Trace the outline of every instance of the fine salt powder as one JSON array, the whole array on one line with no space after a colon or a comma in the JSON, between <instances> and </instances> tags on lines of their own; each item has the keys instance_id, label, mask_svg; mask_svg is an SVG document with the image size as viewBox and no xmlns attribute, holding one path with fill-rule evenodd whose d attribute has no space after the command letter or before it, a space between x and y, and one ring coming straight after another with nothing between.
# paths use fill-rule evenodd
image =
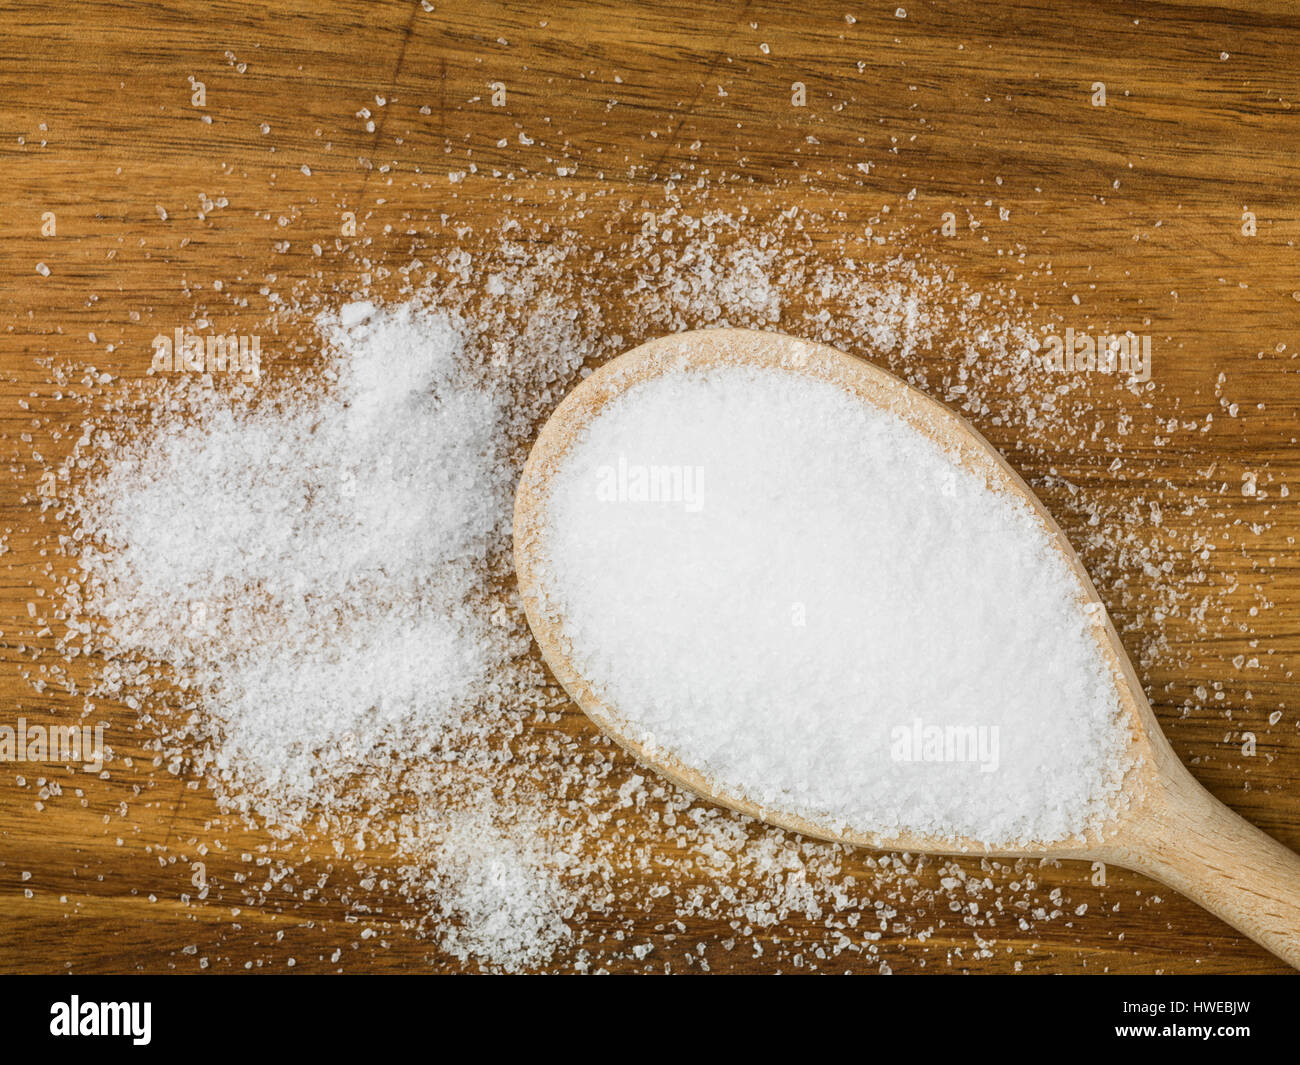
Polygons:
<instances>
[{"instance_id":1,"label":"fine salt powder","mask_svg":"<svg viewBox=\"0 0 1300 1065\"><path fill-rule=\"evenodd\" d=\"M383 314L366 305L351 305L337 323L321 322L328 338L347 344L350 358L337 362L332 392L249 408L215 400L199 405L188 418L126 444L78 501L82 522L96 537L80 554L91 606L113 625L116 651L168 659L202 700L216 749L214 771L232 780L231 803L271 824L292 825L349 788L361 767L414 750L413 733L429 745L454 728L512 649L477 602L510 476L500 457L501 405L486 391L464 382L460 335L443 316L407 309Z\"/></svg>"},{"instance_id":2,"label":"fine salt powder","mask_svg":"<svg viewBox=\"0 0 1300 1065\"><path fill-rule=\"evenodd\" d=\"M1100 656L1079 581L1028 504L994 492L898 417L867 406L835 385L789 370L736 368L672 372L634 386L607 407L575 441L550 486L543 539L545 600L569 640L574 663L639 742L705 772L723 790L769 809L860 833L917 834L1009 847L1057 841L1097 827L1112 810L1122 784L1128 738L1113 677Z\"/></svg>"}]
</instances>

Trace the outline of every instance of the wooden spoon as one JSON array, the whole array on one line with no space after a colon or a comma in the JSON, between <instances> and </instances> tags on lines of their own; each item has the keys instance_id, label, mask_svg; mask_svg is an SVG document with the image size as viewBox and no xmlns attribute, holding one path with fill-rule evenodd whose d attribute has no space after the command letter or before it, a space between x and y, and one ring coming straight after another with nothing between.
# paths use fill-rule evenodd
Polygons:
<instances>
[{"instance_id":1,"label":"wooden spoon","mask_svg":"<svg viewBox=\"0 0 1300 1065\"><path fill-rule=\"evenodd\" d=\"M642 762L681 786L736 811L809 836L881 850L1073 859L1117 864L1152 876L1192 899L1291 964L1300 968L1300 857L1215 800L1182 766L1161 730L1133 668L1089 578L1063 532L1023 480L968 422L891 374L838 350L780 334L734 329L715 329L682 333L650 342L615 358L576 387L549 418L532 449L517 490L514 523L514 554L521 593L531 628L554 675L594 723ZM636 383L668 373L735 365L781 368L835 383L869 405L895 414L944 448L955 461L984 478L988 489L1020 496L1037 512L1080 581L1087 600L1081 607L1099 615L1104 624L1092 626L1103 658L1113 672L1137 757L1124 782L1122 809L1099 832L1012 852L988 848L975 840L906 835L885 837L876 833L827 827L785 812L765 809L718 786L697 769L662 751L649 752L574 666L563 624L542 609L545 565L539 555L549 482L578 434L614 399Z\"/></svg>"}]
</instances>

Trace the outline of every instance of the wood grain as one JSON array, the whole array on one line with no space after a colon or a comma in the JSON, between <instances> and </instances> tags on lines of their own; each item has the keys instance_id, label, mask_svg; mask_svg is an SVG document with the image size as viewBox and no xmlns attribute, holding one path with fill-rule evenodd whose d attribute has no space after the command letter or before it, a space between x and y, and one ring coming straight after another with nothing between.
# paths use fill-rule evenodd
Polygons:
<instances>
[{"instance_id":1,"label":"wood grain","mask_svg":"<svg viewBox=\"0 0 1300 1065\"><path fill-rule=\"evenodd\" d=\"M1058 450L988 418L976 424L1039 493L1077 546L1135 660L1153 634L1166 640L1141 677L1176 754L1216 797L1289 848L1300 846L1297 532L1300 520L1279 487L1297 482L1300 204L1297 200L1300 14L1286 3L908 4L905 19L891 5L723 3L689 12L679 5L365 2L185 5L0 3L0 164L5 280L0 296L0 535L0 714L72 721L80 707L37 682L52 644L42 625L62 562L48 548L55 515L39 513L40 460L67 453L87 386L50 384L50 360L81 362L118 377L143 378L154 333L207 313L234 327L267 320L268 294L400 289L400 270L442 239L441 215L484 232L508 218L560 219L597 247L636 233L641 204L662 205L666 188L707 180L719 205L799 209L823 221L804 239L828 256L872 230L979 288L1011 287L1028 306L1080 328L1127 326L1155 337L1158 409L1126 406L1125 394L1099 387L1091 399L1098 422L1135 417L1122 454L1063 435ZM233 879L276 843L221 817L202 782L166 773L128 707L106 707L117 760L107 781L58 767L0 767L0 970L131 971L256 970L456 970L456 963L396 929L404 910L320 846L316 864L349 885L341 898L277 890L251 908ZM893 971L1283 972L1286 966L1193 904L1117 868L1101 887L1075 862L990 874L966 860L970 876L1031 877L1070 905L1062 919L980 929L955 917L925 942L887 921L879 947ZM1215 550L1185 555L1171 578L1214 597L1211 617L1156 616L1158 576L1095 540L1085 503L1114 510L1157 498L1163 521L1144 533L1186 543L1207 532ZM668 930L676 916L625 884L608 928L629 917L656 947L651 968L697 969L700 943L712 971L770 971L769 961L725 948L733 930L705 918ZM308 330L285 321L274 343L282 362L310 361ZM577 752L607 749L573 707L556 727ZM827 932L817 922L793 921L768 934L813 953ZM621 281L593 264L589 284L616 320ZM189 870L202 856L213 891L195 899ZM1242 495L1242 472L1253 471L1268 497ZM340 238L340 212L356 212L357 237ZM509 85L507 107L489 105L493 80ZM1165 433L1163 419L1198 423L1205 431ZM951 240L938 231L945 210L963 223ZM791 108L790 85L804 82L809 105ZM1107 84L1107 107L1090 106L1094 82ZM192 78L205 84L206 106L191 106ZM55 212L57 235L41 236L43 213ZM1255 756L1242 755L1243 732L1258 737ZM1256 215L1256 235L1243 234L1243 211ZM865 881L871 870L855 855L847 863ZM628 346L647 338L620 322ZM920 354L936 370L947 352Z\"/></svg>"}]
</instances>

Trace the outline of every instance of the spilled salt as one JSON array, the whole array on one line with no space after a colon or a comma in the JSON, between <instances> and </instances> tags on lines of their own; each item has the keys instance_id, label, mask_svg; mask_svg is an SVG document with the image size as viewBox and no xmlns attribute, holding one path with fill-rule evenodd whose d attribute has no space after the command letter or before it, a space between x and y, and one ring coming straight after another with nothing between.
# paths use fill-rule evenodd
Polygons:
<instances>
[{"instance_id":1,"label":"spilled salt","mask_svg":"<svg viewBox=\"0 0 1300 1065\"><path fill-rule=\"evenodd\" d=\"M733 368L671 371L633 386L603 409L570 447L548 489L542 547L544 597L569 644L573 663L638 742L701 770L719 788L768 809L859 833L919 834L998 847L1058 841L1098 827L1112 810L1122 784L1128 736L1114 684L1081 601L1084 588L1025 501L998 494L897 416L867 406L837 386L791 370Z\"/></svg>"},{"instance_id":2,"label":"spilled salt","mask_svg":"<svg viewBox=\"0 0 1300 1065\"><path fill-rule=\"evenodd\" d=\"M514 429L505 391L474 368L464 322L436 307L413 302L385 309L357 301L317 320L328 361L319 377L235 402L201 384L181 388L147 428L128 426L120 438L103 429L86 432L91 472L69 500L80 528L79 580L68 588L68 609L78 630L99 631L107 660L96 693L153 700L161 661L181 681L152 714L176 772L183 757L209 780L224 808L287 837L317 828L330 833L338 853L388 843L396 854L400 889L423 910L418 923L448 954L486 966L516 968L541 964L569 937L574 890L560 878L567 862L517 772L508 804L478 779L501 759L495 752L527 707L527 673L511 663L528 649L526 629L500 588L513 479L505 441Z\"/></svg>"},{"instance_id":3,"label":"spilled salt","mask_svg":"<svg viewBox=\"0 0 1300 1065\"><path fill-rule=\"evenodd\" d=\"M245 408L214 399L123 445L76 503L89 538L80 560L89 606L111 623L116 653L170 661L204 708L213 772L229 781L230 804L273 824L296 825L314 805L345 796L358 774L396 755L426 749L459 722L513 648L481 609L486 560L498 538L498 514L511 482L498 445L502 415L496 398L466 381L459 333L437 312L402 309L381 315L354 305L322 330L348 353L335 363L333 387Z\"/></svg>"}]
</instances>

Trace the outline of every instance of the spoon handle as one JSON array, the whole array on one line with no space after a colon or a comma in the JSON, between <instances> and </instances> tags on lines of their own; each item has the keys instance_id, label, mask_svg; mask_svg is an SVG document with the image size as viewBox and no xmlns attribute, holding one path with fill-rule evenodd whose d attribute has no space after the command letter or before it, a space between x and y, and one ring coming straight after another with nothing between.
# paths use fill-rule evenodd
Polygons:
<instances>
[{"instance_id":1,"label":"spoon handle","mask_svg":"<svg viewBox=\"0 0 1300 1065\"><path fill-rule=\"evenodd\" d=\"M1257 828L1217 800L1180 765L1162 773L1160 793L1147 808L1147 816L1135 819L1124 833L1124 845L1115 856L1116 862L1151 876L1184 894L1294 967L1300 968L1300 856Z\"/></svg>"}]
</instances>

